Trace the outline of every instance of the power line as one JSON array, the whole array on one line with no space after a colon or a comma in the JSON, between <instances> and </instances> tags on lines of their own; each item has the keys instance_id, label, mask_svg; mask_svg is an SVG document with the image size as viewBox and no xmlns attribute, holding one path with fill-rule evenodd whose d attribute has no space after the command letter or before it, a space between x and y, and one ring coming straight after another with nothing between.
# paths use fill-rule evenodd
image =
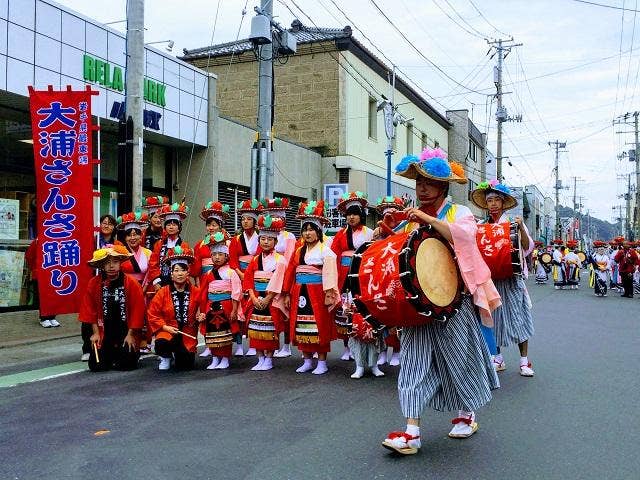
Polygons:
<instances>
[{"instance_id":1,"label":"power line","mask_svg":"<svg viewBox=\"0 0 640 480\"><path fill-rule=\"evenodd\" d=\"M463 17L462 16L448 0L444 0L444 1L453 11L456 15L462 22L468 26L475 32L483 38L483 39L487 37L485 34L477 29L472 25Z\"/></svg>"},{"instance_id":2,"label":"power line","mask_svg":"<svg viewBox=\"0 0 640 480\"><path fill-rule=\"evenodd\" d=\"M625 8L624 5L624 1L623 3L623 7L613 6L585 0L572 0L579 3L580 3L606 8L625 11L634 12L638 12L638 10L634 9Z\"/></svg>"},{"instance_id":3,"label":"power line","mask_svg":"<svg viewBox=\"0 0 640 480\"><path fill-rule=\"evenodd\" d=\"M498 33L499 33L505 36L509 37L510 35L500 30L487 19L475 4L473 0L469 0L469 2L480 16L480 17L484 19L486 23Z\"/></svg>"},{"instance_id":4,"label":"power line","mask_svg":"<svg viewBox=\"0 0 640 480\"><path fill-rule=\"evenodd\" d=\"M379 12L394 29L405 41L409 45L426 61L448 79L457 85L470 92L481 94L485 94L477 90L472 89L464 85L457 81L431 60L418 48L415 45L411 40L407 38L403 31L397 27L394 23L378 5L375 0L369 0Z\"/></svg>"},{"instance_id":5,"label":"power line","mask_svg":"<svg viewBox=\"0 0 640 480\"><path fill-rule=\"evenodd\" d=\"M455 24L464 31L470 35L478 38L485 39L485 38L482 34L478 34L473 32L469 30L459 23L444 10L436 1L437 0L432 0L432 3L439 9Z\"/></svg>"}]
</instances>

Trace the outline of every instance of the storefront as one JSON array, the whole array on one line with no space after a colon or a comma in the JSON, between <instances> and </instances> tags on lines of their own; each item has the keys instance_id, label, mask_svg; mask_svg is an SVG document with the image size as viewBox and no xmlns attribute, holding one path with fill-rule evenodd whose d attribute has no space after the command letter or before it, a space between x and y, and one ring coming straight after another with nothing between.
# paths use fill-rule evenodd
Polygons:
<instances>
[{"instance_id":1,"label":"storefront","mask_svg":"<svg viewBox=\"0 0 640 480\"><path fill-rule=\"evenodd\" d=\"M27 86L45 90L49 84L58 89L70 85L75 89L83 89L87 83L100 93L92 99L93 122L101 125L100 144L94 136L94 156L101 158L101 186L100 213L114 213L119 195L118 148L118 120L124 117L124 88L126 49L125 37L119 32L60 6L50 0L0 0L0 312L34 308L33 288L24 259L26 248L35 236L38 225L35 215L35 184ZM204 149L207 145L208 79L207 74L159 50L145 47L144 112L144 148L143 193L173 197L179 158L189 157L185 153Z\"/></svg>"}]
</instances>

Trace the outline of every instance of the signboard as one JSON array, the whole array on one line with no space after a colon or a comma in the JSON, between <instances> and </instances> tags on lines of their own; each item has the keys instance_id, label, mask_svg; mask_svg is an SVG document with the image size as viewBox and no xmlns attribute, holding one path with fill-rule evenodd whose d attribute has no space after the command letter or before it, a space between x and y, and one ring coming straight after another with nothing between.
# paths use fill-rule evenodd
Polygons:
<instances>
[{"instance_id":1,"label":"signboard","mask_svg":"<svg viewBox=\"0 0 640 480\"><path fill-rule=\"evenodd\" d=\"M342 195L348 193L348 186L347 182L342 184L324 184L323 193L323 200L325 201L325 205L327 209L332 209L336 207Z\"/></svg>"},{"instance_id":2,"label":"signboard","mask_svg":"<svg viewBox=\"0 0 640 480\"><path fill-rule=\"evenodd\" d=\"M38 224L36 261L39 269L38 284L40 299L40 312L42 316L78 312L82 293L92 273L86 262L91 259L93 250L93 190L92 131L98 128L91 125L91 96L98 94L89 87L81 91L72 91L70 86L64 91L54 91L50 85L47 91L37 91L29 87L36 181L36 196Z\"/></svg>"},{"instance_id":3,"label":"signboard","mask_svg":"<svg viewBox=\"0 0 640 480\"><path fill-rule=\"evenodd\" d=\"M0 198L0 239L5 240L15 240L19 239L19 200Z\"/></svg>"},{"instance_id":4,"label":"signboard","mask_svg":"<svg viewBox=\"0 0 640 480\"><path fill-rule=\"evenodd\" d=\"M0 252L0 307L8 307L20 305L20 299L22 284L22 280L25 254L22 251L8 250L1 249Z\"/></svg>"}]
</instances>

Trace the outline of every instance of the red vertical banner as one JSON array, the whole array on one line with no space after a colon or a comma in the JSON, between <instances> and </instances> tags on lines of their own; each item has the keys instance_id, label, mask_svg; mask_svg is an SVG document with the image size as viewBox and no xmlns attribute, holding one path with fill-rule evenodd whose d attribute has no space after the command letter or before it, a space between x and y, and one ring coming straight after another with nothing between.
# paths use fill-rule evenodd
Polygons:
<instances>
[{"instance_id":1,"label":"red vertical banner","mask_svg":"<svg viewBox=\"0 0 640 480\"><path fill-rule=\"evenodd\" d=\"M31 117L34 151L37 212L37 264L39 269L38 282L41 315L50 315L79 312L80 297L92 273L86 262L91 259L94 246L92 131L96 129L91 122L91 96L97 94L89 88L81 91L72 91L70 87L63 91L54 91L51 86L45 91L37 91L29 87Z\"/></svg>"}]
</instances>

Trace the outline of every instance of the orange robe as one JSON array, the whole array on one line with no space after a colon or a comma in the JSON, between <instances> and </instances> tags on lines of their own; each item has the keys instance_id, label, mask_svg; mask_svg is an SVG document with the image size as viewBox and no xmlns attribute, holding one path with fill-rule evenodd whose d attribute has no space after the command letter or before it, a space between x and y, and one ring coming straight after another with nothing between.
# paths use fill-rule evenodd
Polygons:
<instances>
[{"instance_id":1,"label":"orange robe","mask_svg":"<svg viewBox=\"0 0 640 480\"><path fill-rule=\"evenodd\" d=\"M104 336L104 330L103 307L102 293L103 279L101 274L90 279L81 303L78 319L80 322L92 324L97 323L99 328L101 343ZM137 330L141 330L144 325L145 307L143 291L139 283L134 278L124 274L125 308L127 325L129 329Z\"/></svg>"},{"instance_id":2,"label":"orange robe","mask_svg":"<svg viewBox=\"0 0 640 480\"><path fill-rule=\"evenodd\" d=\"M181 329L176 318L176 313L171 294L171 286L167 285L163 287L158 291L149 305L147 313L150 327L156 338L171 341L173 337L171 333L161 330L165 325L178 328L191 336L197 337L198 331L198 323L196 319L196 315L200 302L200 288L191 285L187 282L185 288L190 290L189 303L187 314L187 320ZM184 347L188 352L195 353L197 349L197 340L180 334Z\"/></svg>"}]
</instances>

